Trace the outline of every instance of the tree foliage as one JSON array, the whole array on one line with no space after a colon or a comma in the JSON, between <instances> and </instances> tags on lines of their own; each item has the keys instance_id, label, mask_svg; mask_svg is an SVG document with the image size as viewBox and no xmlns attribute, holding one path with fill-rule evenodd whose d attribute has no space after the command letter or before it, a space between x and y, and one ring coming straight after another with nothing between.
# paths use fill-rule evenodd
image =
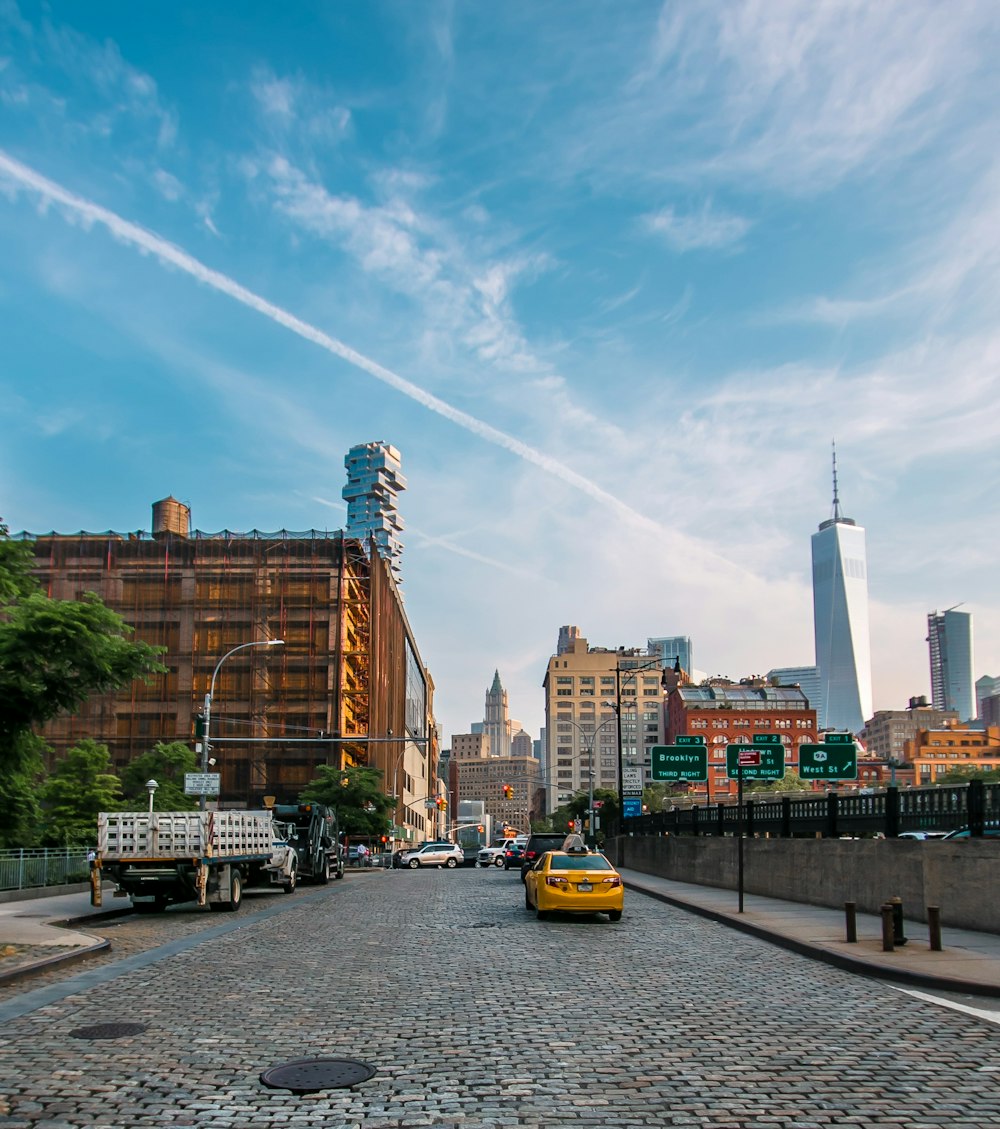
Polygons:
<instances>
[{"instance_id":1,"label":"tree foliage","mask_svg":"<svg viewBox=\"0 0 1000 1129\"><path fill-rule=\"evenodd\" d=\"M10 762L13 767L4 772L0 765L0 848L34 847L40 844L43 831L39 791L45 776L43 756L49 749L40 738L30 733L23 733L16 736Z\"/></svg>"},{"instance_id":2,"label":"tree foliage","mask_svg":"<svg viewBox=\"0 0 1000 1129\"><path fill-rule=\"evenodd\" d=\"M982 769L970 765L957 767L944 774L937 776L933 783L944 787L976 781L987 783L1000 781L1000 769Z\"/></svg>"},{"instance_id":3,"label":"tree foliage","mask_svg":"<svg viewBox=\"0 0 1000 1129\"><path fill-rule=\"evenodd\" d=\"M41 797L44 808L44 840L51 845L85 845L95 842L98 818L99 811L114 810L121 807L121 783L112 770L108 747L90 739L85 739L77 745L67 750L41 788Z\"/></svg>"},{"instance_id":4,"label":"tree foliage","mask_svg":"<svg viewBox=\"0 0 1000 1129\"><path fill-rule=\"evenodd\" d=\"M129 639L132 632L124 620L91 593L78 601L49 599L31 575L34 559L31 543L10 540L6 527L0 521L0 777L31 771L31 744L24 736L62 712L77 710L91 694L116 690L136 679L166 670L156 657L163 649Z\"/></svg>"},{"instance_id":5,"label":"tree foliage","mask_svg":"<svg viewBox=\"0 0 1000 1129\"><path fill-rule=\"evenodd\" d=\"M175 811L192 810L198 807L200 802L197 796L186 795L184 791L185 774L198 771L197 756L184 742L157 743L153 749L137 757L122 770L120 776L126 805L131 804L138 810L145 810L148 803L147 781L153 779L157 781L158 787L154 796L154 808L160 811Z\"/></svg>"},{"instance_id":6,"label":"tree foliage","mask_svg":"<svg viewBox=\"0 0 1000 1129\"><path fill-rule=\"evenodd\" d=\"M395 799L382 793L382 770L365 766L355 766L342 770L333 766L318 766L316 778L300 793L299 801L325 804L336 811L341 832L350 837L378 837L386 831L388 819L395 807Z\"/></svg>"},{"instance_id":7,"label":"tree foliage","mask_svg":"<svg viewBox=\"0 0 1000 1129\"><path fill-rule=\"evenodd\" d=\"M811 790L809 782L804 782L794 770L787 770L782 778L776 779L756 779L744 781L744 791L757 793L764 792L778 792L807 791Z\"/></svg>"}]
</instances>

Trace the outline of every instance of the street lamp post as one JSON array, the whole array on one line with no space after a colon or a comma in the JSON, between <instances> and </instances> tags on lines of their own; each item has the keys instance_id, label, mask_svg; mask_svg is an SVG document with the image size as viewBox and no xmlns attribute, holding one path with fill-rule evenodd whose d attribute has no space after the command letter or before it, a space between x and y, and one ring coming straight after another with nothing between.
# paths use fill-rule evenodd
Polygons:
<instances>
[{"instance_id":1,"label":"street lamp post","mask_svg":"<svg viewBox=\"0 0 1000 1129\"><path fill-rule=\"evenodd\" d=\"M662 669L661 686L666 688L667 671L663 664L662 658L658 657L634 666L621 667L621 650L615 666L616 688L615 710L617 717L618 786L619 814L619 836L623 838L624 826L623 751L622 709L622 686L632 680L636 679L638 675L659 665ZM623 848L619 849L620 860Z\"/></svg>"},{"instance_id":2,"label":"street lamp post","mask_svg":"<svg viewBox=\"0 0 1000 1129\"><path fill-rule=\"evenodd\" d=\"M284 639L269 639L240 644L230 650L222 656L216 665L211 678L209 690L205 697L204 704L204 725L201 769L203 774L207 774L209 765L211 708L216 678L222 665L230 656L239 651L254 647L284 645ZM200 797L200 808L204 811L206 807L206 794L202 793Z\"/></svg>"},{"instance_id":3,"label":"street lamp post","mask_svg":"<svg viewBox=\"0 0 1000 1129\"><path fill-rule=\"evenodd\" d=\"M594 808L594 747L598 734L612 719L608 718L601 722L589 736L580 724L568 718L569 722L581 735L585 746L584 750L588 755L589 794L588 803L589 846L596 847L596 834L594 826L595 817Z\"/></svg>"},{"instance_id":4,"label":"street lamp post","mask_svg":"<svg viewBox=\"0 0 1000 1129\"><path fill-rule=\"evenodd\" d=\"M149 795L149 803L148 810L150 817L153 813L153 809L154 795L159 786L157 781L155 779L151 779L146 782L145 788L147 788Z\"/></svg>"}]
</instances>

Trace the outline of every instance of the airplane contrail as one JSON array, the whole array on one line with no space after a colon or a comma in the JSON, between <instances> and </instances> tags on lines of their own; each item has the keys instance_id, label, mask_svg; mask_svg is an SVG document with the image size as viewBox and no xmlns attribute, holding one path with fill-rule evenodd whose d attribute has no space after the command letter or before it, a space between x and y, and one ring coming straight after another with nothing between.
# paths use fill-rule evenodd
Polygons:
<instances>
[{"instance_id":1,"label":"airplane contrail","mask_svg":"<svg viewBox=\"0 0 1000 1129\"><path fill-rule=\"evenodd\" d=\"M665 532L660 525L561 462L481 420L455 407L319 329L244 287L233 279L207 266L171 242L68 190L15 159L0 148L0 174L46 201L62 206L91 224L101 225L120 241L138 248L270 319L388 385L425 407L475 435L514 454L618 512L641 527L660 533Z\"/></svg>"}]
</instances>

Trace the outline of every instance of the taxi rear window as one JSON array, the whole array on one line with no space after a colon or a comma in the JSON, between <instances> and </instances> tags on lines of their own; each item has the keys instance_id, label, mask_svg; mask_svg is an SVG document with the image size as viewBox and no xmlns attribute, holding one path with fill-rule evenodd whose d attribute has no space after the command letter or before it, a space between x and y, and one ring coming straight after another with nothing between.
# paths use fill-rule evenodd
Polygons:
<instances>
[{"instance_id":1,"label":"taxi rear window","mask_svg":"<svg viewBox=\"0 0 1000 1129\"><path fill-rule=\"evenodd\" d=\"M602 855L570 855L558 853L552 853L549 865L550 870L578 870L609 871L613 869L607 858Z\"/></svg>"}]
</instances>

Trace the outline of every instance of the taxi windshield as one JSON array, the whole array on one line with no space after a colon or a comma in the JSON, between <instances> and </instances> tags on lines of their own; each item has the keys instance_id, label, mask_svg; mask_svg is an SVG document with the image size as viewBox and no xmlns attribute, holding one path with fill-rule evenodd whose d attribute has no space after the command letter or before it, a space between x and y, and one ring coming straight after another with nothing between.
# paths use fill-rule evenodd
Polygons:
<instances>
[{"instance_id":1,"label":"taxi windshield","mask_svg":"<svg viewBox=\"0 0 1000 1129\"><path fill-rule=\"evenodd\" d=\"M605 856L598 854L572 855L553 852L550 856L549 870L576 870L611 871L613 867Z\"/></svg>"}]
</instances>

